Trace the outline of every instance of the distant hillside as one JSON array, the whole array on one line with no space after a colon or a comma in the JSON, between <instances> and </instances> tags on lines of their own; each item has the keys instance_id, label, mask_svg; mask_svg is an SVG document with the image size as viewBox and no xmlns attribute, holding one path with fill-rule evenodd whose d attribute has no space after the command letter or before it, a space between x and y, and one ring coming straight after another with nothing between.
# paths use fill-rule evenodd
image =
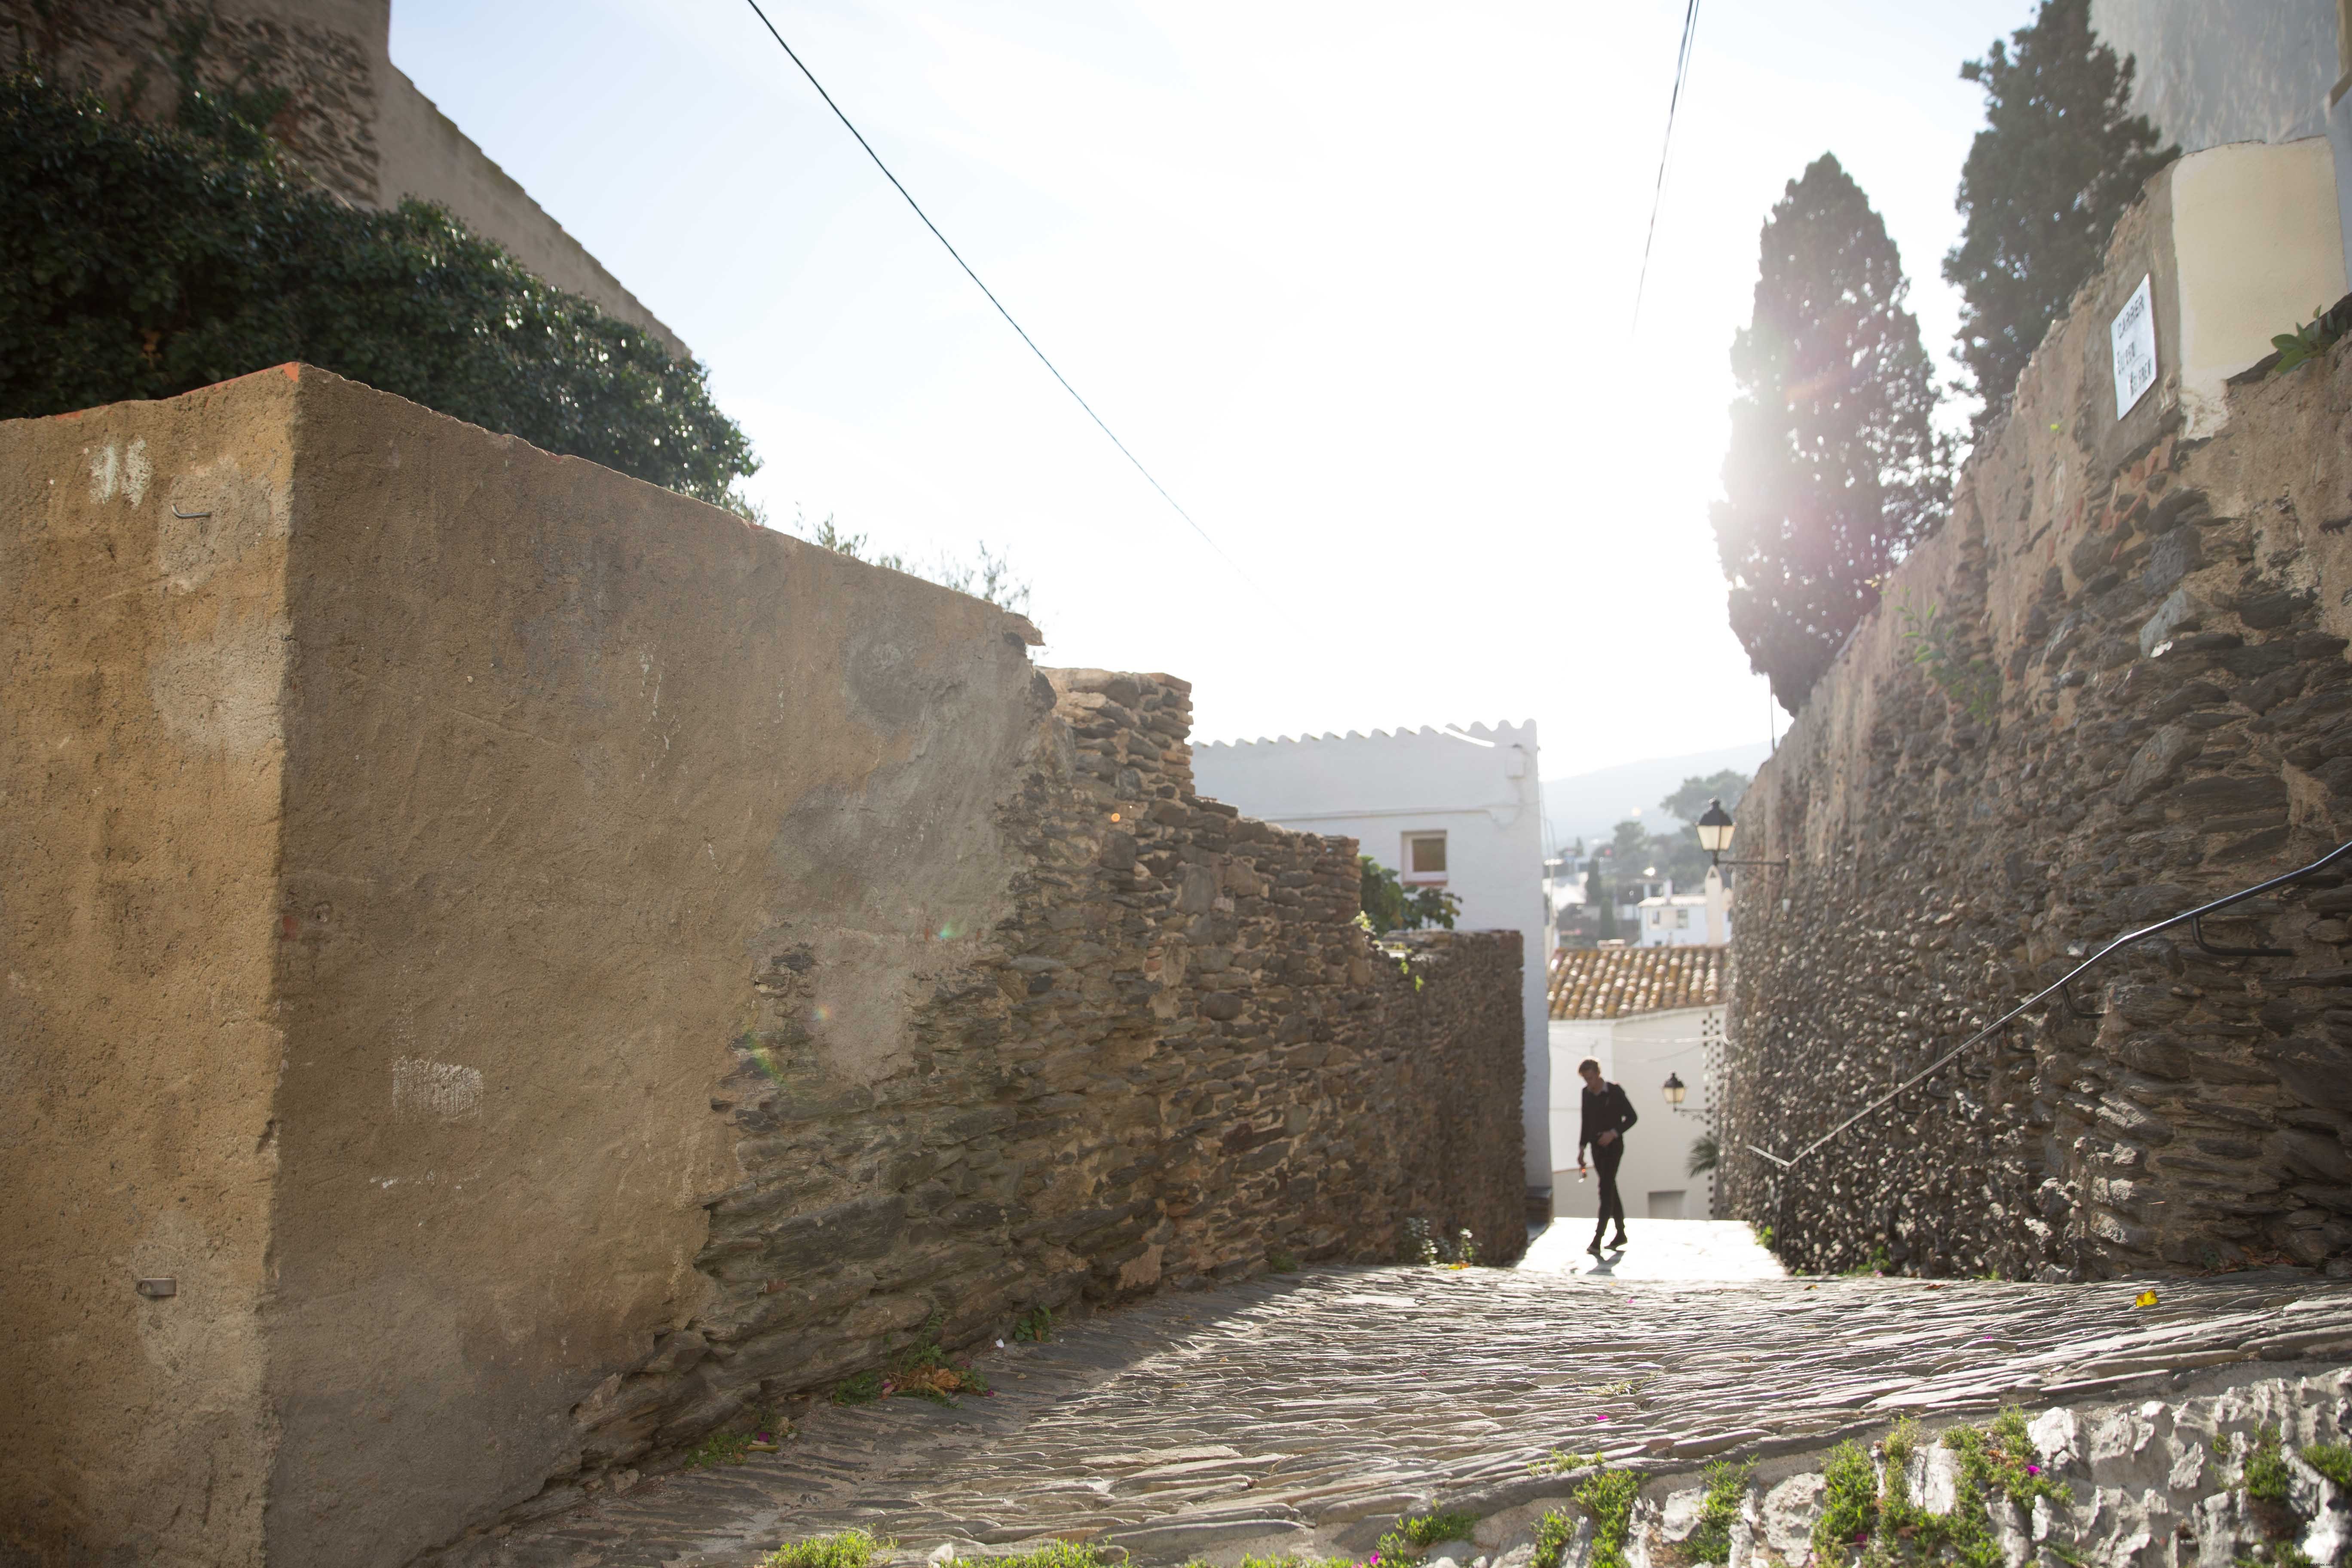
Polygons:
<instances>
[{"instance_id":1,"label":"distant hillside","mask_svg":"<svg viewBox=\"0 0 2352 1568\"><path fill-rule=\"evenodd\" d=\"M1666 831L1675 821L1662 811L1658 803L1688 778L1732 767L1751 775L1770 751L1765 742L1712 751L1627 763L1586 773L1541 781L1549 846L1564 847L1581 837L1589 848L1597 841L1608 839L1616 822L1636 816L1654 831Z\"/></svg>"}]
</instances>

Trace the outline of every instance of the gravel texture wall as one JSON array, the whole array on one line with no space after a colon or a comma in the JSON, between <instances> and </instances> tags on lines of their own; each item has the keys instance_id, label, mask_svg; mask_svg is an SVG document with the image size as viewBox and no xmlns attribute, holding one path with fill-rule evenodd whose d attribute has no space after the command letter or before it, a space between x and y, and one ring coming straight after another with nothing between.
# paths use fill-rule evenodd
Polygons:
<instances>
[{"instance_id":1,"label":"gravel texture wall","mask_svg":"<svg viewBox=\"0 0 2352 1568\"><path fill-rule=\"evenodd\" d=\"M1491 1258L1521 1245L1519 938L1466 931L1381 948L1356 926L1354 845L1247 821L1190 790L1186 687L1170 678L1035 669L1022 617L304 367L286 366L175 399L0 425L0 667L13 671L0 742L6 1086L25 1113L0 1143L0 1268L18 1342L0 1386L36 1436L0 1455L0 1554L10 1561L400 1564L496 1521L558 1508L597 1477L887 1361L929 1321L949 1347L1010 1333L1013 1316L1250 1274L1281 1258L1393 1258L1407 1218L1474 1230Z\"/></svg>"},{"instance_id":2,"label":"gravel texture wall","mask_svg":"<svg viewBox=\"0 0 2352 1568\"><path fill-rule=\"evenodd\" d=\"M1946 529L1903 564L1741 806L1739 852L1795 864L1744 873L1736 943L1722 1196L1727 1212L1773 1225L1775 1247L1795 1266L2060 1277L2274 1260L2352 1268L2352 880L2332 876L2240 910L2206 931L2215 945L2282 945L2291 958L2216 957L2178 932L2108 966L2078 997L2086 1019L2061 1008L2021 1022L1787 1173L1750 1149L1788 1155L2119 933L2307 862L2352 836L2352 360L2343 349L2284 376L2241 378L2218 435L2188 440L2174 379L2116 418L2106 324L2144 275L2155 277L2160 344L2175 329L2160 184L2119 228L2107 268L2040 349L2009 416L1967 466Z\"/></svg>"}]
</instances>

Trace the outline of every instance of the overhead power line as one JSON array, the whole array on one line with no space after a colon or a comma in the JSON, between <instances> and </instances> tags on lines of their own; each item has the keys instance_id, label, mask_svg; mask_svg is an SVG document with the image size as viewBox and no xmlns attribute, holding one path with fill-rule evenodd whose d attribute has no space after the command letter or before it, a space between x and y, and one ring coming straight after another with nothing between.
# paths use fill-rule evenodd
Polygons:
<instances>
[{"instance_id":1,"label":"overhead power line","mask_svg":"<svg viewBox=\"0 0 2352 1568\"><path fill-rule=\"evenodd\" d=\"M1690 61L1699 0L1687 0L1666 124L1654 194L1653 208L1649 220L1633 310L1633 322L1638 323L1666 174L1675 114Z\"/></svg>"},{"instance_id":2,"label":"overhead power line","mask_svg":"<svg viewBox=\"0 0 2352 1568\"><path fill-rule=\"evenodd\" d=\"M772 22L756 0L746 2L782 48L919 218L1053 376L1141 476L1218 555L1247 580L1247 574L1167 490L1069 382L933 222Z\"/></svg>"}]
</instances>

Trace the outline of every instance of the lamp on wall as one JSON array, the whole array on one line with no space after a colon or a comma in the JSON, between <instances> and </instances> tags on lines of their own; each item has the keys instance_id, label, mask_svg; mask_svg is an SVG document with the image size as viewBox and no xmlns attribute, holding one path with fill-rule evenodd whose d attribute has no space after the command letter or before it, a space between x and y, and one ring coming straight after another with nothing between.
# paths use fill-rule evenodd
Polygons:
<instances>
[{"instance_id":1,"label":"lamp on wall","mask_svg":"<svg viewBox=\"0 0 2352 1568\"><path fill-rule=\"evenodd\" d=\"M1724 860L1721 854L1730 847L1737 828L1732 816L1723 808L1719 798L1711 798L1707 808L1695 824L1700 847L1709 853L1712 866L1774 866L1785 868L1790 863L1788 859L1768 860Z\"/></svg>"},{"instance_id":2,"label":"lamp on wall","mask_svg":"<svg viewBox=\"0 0 2352 1568\"><path fill-rule=\"evenodd\" d=\"M1663 1088L1664 1096L1669 1106L1678 1108L1684 1103L1688 1089L1676 1073L1671 1072Z\"/></svg>"}]
</instances>

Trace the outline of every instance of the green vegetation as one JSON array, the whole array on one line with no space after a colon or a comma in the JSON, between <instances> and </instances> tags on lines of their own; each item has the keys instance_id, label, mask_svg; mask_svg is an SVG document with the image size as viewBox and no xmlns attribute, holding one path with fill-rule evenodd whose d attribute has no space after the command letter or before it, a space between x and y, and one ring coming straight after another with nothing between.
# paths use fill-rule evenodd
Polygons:
<instances>
[{"instance_id":1,"label":"green vegetation","mask_svg":"<svg viewBox=\"0 0 2352 1568\"><path fill-rule=\"evenodd\" d=\"M2127 112L2134 68L2092 34L2088 0L2044 0L2031 25L1991 45L1985 58L1962 65L1960 75L1985 89L1987 121L1965 163L1955 205L1963 216L1962 239L1943 259L1943 277L1960 290L1963 305L1958 351L1983 402L1975 425L1979 435L2006 410L2027 361L2076 290L2097 268L2113 226L2152 175L2179 153L2178 146L2158 148L2159 134L2146 118Z\"/></svg>"},{"instance_id":2,"label":"green vegetation","mask_svg":"<svg viewBox=\"0 0 2352 1568\"><path fill-rule=\"evenodd\" d=\"M1906 1568L1927 1564L1957 1564L1960 1568L2001 1568L2003 1560L1991 1522L1990 1502L2002 1497L2028 1510L2037 1497L2063 1502L2065 1490L2043 1476L2021 1411L2002 1410L1988 1429L1962 1426L1947 1431L1941 1443L1960 1459L1954 1507L1948 1514L1928 1513L1909 1493L1908 1467L1921 1442L1916 1422L1906 1419L1897 1424L1885 1441L1883 1487L1869 1456L1853 1443L1842 1444L1831 1458L1824 1511L1813 1536L1813 1549L1822 1561L1850 1561L1858 1552L1865 1568ZM2045 1543L2063 1559L2064 1542Z\"/></svg>"},{"instance_id":3,"label":"green vegetation","mask_svg":"<svg viewBox=\"0 0 2352 1568\"><path fill-rule=\"evenodd\" d=\"M1015 1318L1011 1338L1014 1342L1043 1343L1050 1340L1054 1318L1050 1308L1039 1305Z\"/></svg>"},{"instance_id":4,"label":"green vegetation","mask_svg":"<svg viewBox=\"0 0 2352 1568\"><path fill-rule=\"evenodd\" d=\"M1906 597L1895 607L1905 627L1901 636L1911 647L1910 662L1924 670L1947 698L1980 722L1990 722L1998 716L2002 680L2000 669L1988 659L1971 657L1958 644L1949 623L1938 620L1939 606L1931 604L1923 617Z\"/></svg>"},{"instance_id":5,"label":"green vegetation","mask_svg":"<svg viewBox=\"0 0 2352 1568\"><path fill-rule=\"evenodd\" d=\"M2242 1486L2247 1496L2255 1501L2284 1506L2289 1499L2293 1478L2283 1453L2279 1429L2273 1426L2263 1426L2242 1468Z\"/></svg>"},{"instance_id":6,"label":"green vegetation","mask_svg":"<svg viewBox=\"0 0 2352 1568\"><path fill-rule=\"evenodd\" d=\"M2320 357L2343 337L2347 323L2335 313L2315 306L2312 321L2297 325L2292 331L2273 336L2272 342L2279 356L2272 374L2284 374Z\"/></svg>"},{"instance_id":7,"label":"green vegetation","mask_svg":"<svg viewBox=\"0 0 2352 1568\"><path fill-rule=\"evenodd\" d=\"M1362 915L1375 933L1433 927L1453 930L1461 907L1458 896L1435 888L1423 887L1407 893L1396 873L1367 855L1360 855L1360 903Z\"/></svg>"},{"instance_id":8,"label":"green vegetation","mask_svg":"<svg viewBox=\"0 0 2352 1568\"><path fill-rule=\"evenodd\" d=\"M1538 1522L1536 1529L1536 1550L1530 1568L1560 1568L1567 1548L1573 1543L1576 1532L1573 1520L1564 1510L1553 1510L1546 1512Z\"/></svg>"},{"instance_id":9,"label":"green vegetation","mask_svg":"<svg viewBox=\"0 0 2352 1568\"><path fill-rule=\"evenodd\" d=\"M1106 1568L1101 1549L1090 1543L1055 1540L1020 1553L983 1559L988 1568Z\"/></svg>"},{"instance_id":10,"label":"green vegetation","mask_svg":"<svg viewBox=\"0 0 2352 1568\"><path fill-rule=\"evenodd\" d=\"M1594 1537L1586 1568L1626 1568L1628 1560L1624 1550L1630 1529L1633 1506L1641 1488L1641 1477L1636 1472L1601 1469L1579 1485L1572 1496L1593 1521Z\"/></svg>"},{"instance_id":11,"label":"green vegetation","mask_svg":"<svg viewBox=\"0 0 2352 1568\"><path fill-rule=\"evenodd\" d=\"M2315 1470L2339 1488L2352 1490L2352 1446L2341 1444L2313 1444L2300 1450L2300 1458Z\"/></svg>"},{"instance_id":12,"label":"green vegetation","mask_svg":"<svg viewBox=\"0 0 2352 1568\"><path fill-rule=\"evenodd\" d=\"M1824 154L1790 183L1763 227L1751 324L1738 334L1730 354L1737 389L1722 478L1726 498L1712 509L1733 631L1784 709L1795 713L1853 627L1878 605L1879 584L1914 545L1941 525L1951 485L1948 444L1935 432L1936 379L1911 311L1900 258L1881 217L1833 156Z\"/></svg>"},{"instance_id":13,"label":"green vegetation","mask_svg":"<svg viewBox=\"0 0 2352 1568\"><path fill-rule=\"evenodd\" d=\"M884 1396L886 1391L882 1375L878 1371L866 1370L845 1378L836 1384L831 1395L832 1403L844 1405L856 1405L873 1403Z\"/></svg>"},{"instance_id":14,"label":"green vegetation","mask_svg":"<svg viewBox=\"0 0 2352 1568\"><path fill-rule=\"evenodd\" d=\"M750 1432L714 1432L689 1450L684 1461L683 1468L689 1469L740 1464L746 1458L753 1439Z\"/></svg>"},{"instance_id":15,"label":"green vegetation","mask_svg":"<svg viewBox=\"0 0 2352 1568\"><path fill-rule=\"evenodd\" d=\"M762 1568L866 1568L877 1552L895 1547L896 1540L877 1538L860 1530L814 1538L777 1548L761 1560Z\"/></svg>"},{"instance_id":16,"label":"green vegetation","mask_svg":"<svg viewBox=\"0 0 2352 1568\"><path fill-rule=\"evenodd\" d=\"M1603 1461L1603 1454L1598 1450L1587 1456L1553 1448L1544 1459L1532 1462L1528 1467L1529 1475L1560 1475L1586 1467L1599 1467Z\"/></svg>"},{"instance_id":17,"label":"green vegetation","mask_svg":"<svg viewBox=\"0 0 2352 1568\"><path fill-rule=\"evenodd\" d=\"M1717 1134L1709 1132L1694 1139L1690 1145L1686 1158L1686 1173L1694 1177L1717 1170L1720 1164L1721 1154L1720 1141Z\"/></svg>"},{"instance_id":18,"label":"green vegetation","mask_svg":"<svg viewBox=\"0 0 2352 1568\"><path fill-rule=\"evenodd\" d=\"M951 1404L953 1395L961 1393L986 1394L989 1390L984 1379L966 1363L960 1365L951 1361L937 1338L945 1320L943 1312L934 1310L908 1344L893 1355L887 1376L882 1380L877 1396L919 1396L940 1404Z\"/></svg>"},{"instance_id":19,"label":"green vegetation","mask_svg":"<svg viewBox=\"0 0 2352 1568\"><path fill-rule=\"evenodd\" d=\"M710 502L727 503L735 481L757 468L745 435L712 404L702 366L674 359L655 337L547 284L439 207L410 200L389 213L352 207L302 184L280 163L265 121L282 94L203 91L194 77L200 29L184 34L180 108L171 128L127 121L93 94L70 94L32 69L0 77L0 418L49 415L111 402L166 397L289 361L303 361L554 452L578 456Z\"/></svg>"},{"instance_id":20,"label":"green vegetation","mask_svg":"<svg viewBox=\"0 0 2352 1568\"><path fill-rule=\"evenodd\" d=\"M1755 1463L1753 1459L1743 1461L1722 1460L1710 1464L1706 1469L1706 1485L1698 1521L1685 1544L1687 1553L1699 1563L1728 1563L1731 1528L1738 1521Z\"/></svg>"},{"instance_id":21,"label":"green vegetation","mask_svg":"<svg viewBox=\"0 0 2352 1568\"><path fill-rule=\"evenodd\" d=\"M1868 1454L1851 1440L1840 1444L1832 1452L1824 1470L1825 1487L1822 1510L1811 1535L1812 1552L1822 1561L1843 1561L1845 1553L1874 1532L1881 1518L1877 1473ZM1890 1461L1890 1475L1896 1468Z\"/></svg>"},{"instance_id":22,"label":"green vegetation","mask_svg":"<svg viewBox=\"0 0 2352 1568\"><path fill-rule=\"evenodd\" d=\"M1296 1273L1301 1265L1297 1255L1286 1251L1276 1250L1267 1253L1267 1266L1270 1272L1280 1274Z\"/></svg>"}]
</instances>

